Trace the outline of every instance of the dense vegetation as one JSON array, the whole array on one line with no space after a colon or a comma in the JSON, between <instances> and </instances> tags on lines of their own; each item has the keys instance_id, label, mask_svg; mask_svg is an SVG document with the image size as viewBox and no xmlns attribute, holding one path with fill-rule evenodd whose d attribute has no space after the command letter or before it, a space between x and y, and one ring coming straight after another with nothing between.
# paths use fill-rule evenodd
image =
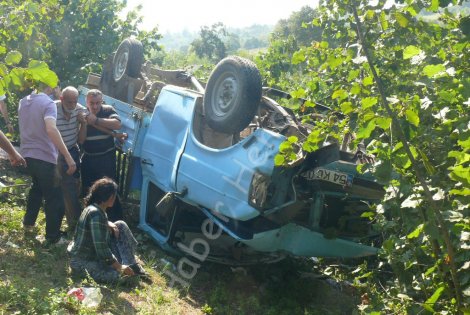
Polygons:
<instances>
[{"instance_id":1,"label":"dense vegetation","mask_svg":"<svg viewBox=\"0 0 470 315\"><path fill-rule=\"evenodd\" d=\"M277 163L281 164L291 160L292 146L301 146L304 151L313 151L327 139L335 138L339 140L347 133L354 133L356 145L360 140L368 143L368 151L374 154L379 162L371 169L377 177L389 183L386 199L365 215L381 228L384 240L378 262L363 263L356 271L355 283L366 292L370 301L360 309L369 312L376 310L388 313L418 313L423 310L445 312L468 311L469 295L469 250L470 141L469 106L470 98L469 19L440 7L448 4L438 1L410 1L385 8L385 1L322 1L318 16L311 23L323 30L323 40L299 49L292 54L291 62L297 71L280 71L277 77L270 76L271 83L294 88L293 96L310 100L297 109L301 113L308 113L314 105L313 101L326 102L336 110L347 115L343 120L333 115L320 122L307 139L284 146L284 154L277 157ZM270 75L279 64L273 46L265 56L259 58L262 66ZM422 21L418 14L423 9L440 13L440 18L432 23Z\"/></svg>"},{"instance_id":2,"label":"dense vegetation","mask_svg":"<svg viewBox=\"0 0 470 315\"><path fill-rule=\"evenodd\" d=\"M290 91L294 99L287 104L308 122L317 102L324 103L345 115L343 119L334 114L314 123L316 127L306 139L292 139L283 146L283 154L275 158L278 164L289 163L295 150L314 151L326 140L341 139L346 133L355 134L354 145L363 140L378 162L370 170L388 185L386 198L364 215L381 231L383 242L378 258L332 265L323 260L324 272L337 278L350 280L363 295L359 310L366 313L403 313L416 314L422 312L462 313L469 312L470 294L470 125L469 121L470 95L470 19L464 10L449 10L448 5L458 5L462 1L416 0L399 1L395 4L382 0L322 1L318 10L305 8L275 26L267 50L251 55L241 46L230 46L225 28L221 25L205 26L188 51L168 53L160 48L158 30L143 32L138 30L139 11L130 12L124 21L116 15L125 5L120 1L50 0L38 2L33 0L7 0L0 3L0 94L7 92L12 114L18 96L25 89L40 81L56 84L57 76L64 82L77 85L83 83L85 74L90 71L100 71L100 64L125 36L134 35L144 42L150 60L169 68L201 64L203 80L212 65L229 52L253 58L262 72L266 84ZM422 20L423 10L440 15L432 22Z\"/></svg>"}]
</instances>

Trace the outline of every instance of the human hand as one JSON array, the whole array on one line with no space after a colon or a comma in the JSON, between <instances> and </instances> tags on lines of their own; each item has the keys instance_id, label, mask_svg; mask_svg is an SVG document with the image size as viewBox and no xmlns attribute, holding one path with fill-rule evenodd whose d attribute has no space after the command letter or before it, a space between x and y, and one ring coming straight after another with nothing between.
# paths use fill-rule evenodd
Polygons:
<instances>
[{"instance_id":1,"label":"human hand","mask_svg":"<svg viewBox=\"0 0 470 315\"><path fill-rule=\"evenodd\" d=\"M128 134L126 133L115 132L114 135L117 140L118 138L118 140L121 144L124 143L125 139L126 141L128 137Z\"/></svg>"},{"instance_id":2,"label":"human hand","mask_svg":"<svg viewBox=\"0 0 470 315\"><path fill-rule=\"evenodd\" d=\"M15 150L13 154L9 155L9 159L12 166L24 166L24 168L27 164L24 158Z\"/></svg>"},{"instance_id":3,"label":"human hand","mask_svg":"<svg viewBox=\"0 0 470 315\"><path fill-rule=\"evenodd\" d=\"M131 276L135 275L134 271L129 267L131 266L126 265L122 265L121 270L124 275Z\"/></svg>"},{"instance_id":4,"label":"human hand","mask_svg":"<svg viewBox=\"0 0 470 315\"><path fill-rule=\"evenodd\" d=\"M85 123L86 125L87 121L87 116L88 116L86 112L84 111L79 111L77 115L77 119L80 123L84 124Z\"/></svg>"},{"instance_id":5,"label":"human hand","mask_svg":"<svg viewBox=\"0 0 470 315\"><path fill-rule=\"evenodd\" d=\"M72 157L70 155L67 159L66 157L66 162L68 167L66 173L68 175L73 175L77 169L76 164Z\"/></svg>"},{"instance_id":6,"label":"human hand","mask_svg":"<svg viewBox=\"0 0 470 315\"><path fill-rule=\"evenodd\" d=\"M119 236L119 230L117 226L112 222L108 221L108 227L115 237L117 239Z\"/></svg>"},{"instance_id":7,"label":"human hand","mask_svg":"<svg viewBox=\"0 0 470 315\"><path fill-rule=\"evenodd\" d=\"M89 124L94 125L96 121L97 118L95 114L90 113L86 116L86 120L87 124Z\"/></svg>"}]
</instances>

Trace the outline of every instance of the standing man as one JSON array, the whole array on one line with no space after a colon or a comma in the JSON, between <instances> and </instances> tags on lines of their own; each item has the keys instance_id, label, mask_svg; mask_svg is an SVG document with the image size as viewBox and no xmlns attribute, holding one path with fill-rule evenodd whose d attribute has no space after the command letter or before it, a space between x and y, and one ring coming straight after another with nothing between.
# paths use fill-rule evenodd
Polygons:
<instances>
[{"instance_id":1,"label":"standing man","mask_svg":"<svg viewBox=\"0 0 470 315\"><path fill-rule=\"evenodd\" d=\"M0 95L0 111L5 121L5 123L8 129L9 134L13 134L14 130L9 118L8 112L7 105L5 102L6 95Z\"/></svg>"},{"instance_id":2,"label":"standing man","mask_svg":"<svg viewBox=\"0 0 470 315\"><path fill-rule=\"evenodd\" d=\"M77 169L72 175L67 174L67 164L64 155L60 154L57 161L60 177L60 185L62 190L65 208L65 216L67 220L69 231L73 232L80 216L81 212L81 205L79 200L80 184L80 154L78 142L83 143L86 136L86 122L85 107L78 103L79 91L70 85L63 90L59 100L56 101L57 111L57 118L56 125L68 151L76 163Z\"/></svg>"},{"instance_id":3,"label":"standing man","mask_svg":"<svg viewBox=\"0 0 470 315\"><path fill-rule=\"evenodd\" d=\"M76 169L76 164L67 149L56 126L57 112L57 105L47 96L53 92L51 87L41 84L41 93L32 93L21 100L18 109L18 115L20 135L20 151L27 163L27 169L32 179L32 186L28 195L26 212L23 221L24 229L31 229L35 224L43 198L45 202L44 209L46 220L46 247L61 241L61 233L60 228L64 213L64 206L56 167L58 151L64 156L68 167L67 174L72 175Z\"/></svg>"},{"instance_id":4,"label":"standing man","mask_svg":"<svg viewBox=\"0 0 470 315\"><path fill-rule=\"evenodd\" d=\"M121 122L118 115L112 106L108 105L103 105L103 97L102 92L96 89L88 90L86 98L87 107L90 112L86 119L87 123L87 130L86 139L83 145L84 154L82 160L82 193L86 195L89 189L95 181L104 177L108 177L114 179L116 178L116 152L113 135L114 131L121 128ZM118 197L113 206L107 212L108 220L114 222L123 218L122 208Z\"/></svg>"}]
</instances>

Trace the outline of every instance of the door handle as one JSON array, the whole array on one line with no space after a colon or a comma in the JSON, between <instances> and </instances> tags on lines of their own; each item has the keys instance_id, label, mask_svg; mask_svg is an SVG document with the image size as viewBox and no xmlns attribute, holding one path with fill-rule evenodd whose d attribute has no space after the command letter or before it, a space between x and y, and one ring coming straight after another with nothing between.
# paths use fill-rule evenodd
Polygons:
<instances>
[{"instance_id":1,"label":"door handle","mask_svg":"<svg viewBox=\"0 0 470 315\"><path fill-rule=\"evenodd\" d=\"M144 159L140 162L143 164L144 164L148 165L153 166L153 164L151 160L149 159L150 160Z\"/></svg>"}]
</instances>

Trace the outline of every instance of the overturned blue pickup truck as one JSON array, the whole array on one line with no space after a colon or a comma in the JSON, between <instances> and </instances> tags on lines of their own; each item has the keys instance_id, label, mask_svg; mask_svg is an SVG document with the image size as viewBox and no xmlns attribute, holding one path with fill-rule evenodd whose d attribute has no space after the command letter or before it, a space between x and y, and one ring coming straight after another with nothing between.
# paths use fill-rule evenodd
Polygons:
<instances>
[{"instance_id":1,"label":"overturned blue pickup truck","mask_svg":"<svg viewBox=\"0 0 470 315\"><path fill-rule=\"evenodd\" d=\"M185 72L162 70L143 63L142 45L134 39L126 39L104 64L102 75L89 75L87 86L80 88L82 103L89 88L99 88L105 93L104 102L115 107L122 120L122 131L128 136L119 146L123 157L118 164L120 183L124 196L131 189L140 189L139 227L147 233L165 250L182 253L191 253L199 259L232 264L244 264L275 261L287 255L329 257L357 257L375 254L378 250L371 245L378 234L361 214L370 210L370 206L383 197L384 189L370 174L359 174L356 170L358 155L341 149L338 143L326 144L318 150L308 154L299 152L300 159L293 165L281 167L274 166L274 158L279 151L280 144L292 135L304 138L315 126L304 126L299 123L292 111L279 105L273 98L290 96L282 91L262 87L259 71L251 61L235 56L223 59L213 70L206 85ZM316 110L327 111L327 107L317 105Z\"/></svg>"}]
</instances>

